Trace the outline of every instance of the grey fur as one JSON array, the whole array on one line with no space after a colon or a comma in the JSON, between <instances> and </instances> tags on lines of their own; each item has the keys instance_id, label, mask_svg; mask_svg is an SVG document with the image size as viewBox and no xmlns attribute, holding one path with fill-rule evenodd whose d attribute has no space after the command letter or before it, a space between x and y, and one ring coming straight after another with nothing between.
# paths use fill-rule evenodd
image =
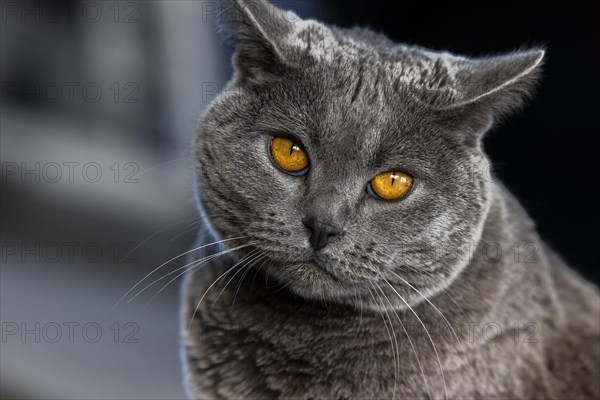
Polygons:
<instances>
[{"instance_id":1,"label":"grey fur","mask_svg":"<svg viewBox=\"0 0 600 400\"><path fill-rule=\"evenodd\" d=\"M471 398L584 399L600 397L600 297L597 289L574 273L540 240L529 217L501 184L488 178L488 164L480 138L501 117L521 105L539 75L544 50L534 49L496 57L471 59L390 42L385 36L361 29L341 29L312 21L303 21L262 1L224 1L222 19L236 46L234 79L203 117L196 146L200 209L209 227L201 236L199 246L219 239L246 237L206 248L206 254L252 244L207 262L187 275L183 314L184 350L190 395L199 398ZM302 142L311 159L310 173L299 178L282 173L271 161L268 148L272 135L291 134ZM415 186L402 201L391 203L376 200L365 193L366 183L377 174L395 168L415 176ZM303 219L315 218L343 230L321 252L313 253Z\"/></svg>"}]
</instances>

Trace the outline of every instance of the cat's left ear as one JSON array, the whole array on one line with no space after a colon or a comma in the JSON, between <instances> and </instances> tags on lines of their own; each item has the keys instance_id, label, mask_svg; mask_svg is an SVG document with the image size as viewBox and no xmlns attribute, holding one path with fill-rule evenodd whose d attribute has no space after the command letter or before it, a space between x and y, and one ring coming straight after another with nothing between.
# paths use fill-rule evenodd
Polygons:
<instances>
[{"instance_id":1,"label":"cat's left ear","mask_svg":"<svg viewBox=\"0 0 600 400\"><path fill-rule=\"evenodd\" d=\"M222 32L232 41L235 47L234 64L238 78L243 80L260 81L269 75L276 73L281 66L285 64L286 59L282 40L287 37L293 28L293 24L300 21L299 17L291 11L285 11L278 8L264 0L221 0L222 7L219 19Z\"/></svg>"},{"instance_id":2,"label":"cat's left ear","mask_svg":"<svg viewBox=\"0 0 600 400\"><path fill-rule=\"evenodd\" d=\"M443 116L442 121L450 127L461 129L463 133L481 136L497 119L522 105L524 101L531 93L540 76L545 50L541 49L534 49L500 56L477 59L470 59L445 55L444 64L448 66L448 75L452 83L442 90L429 91L422 93L422 99L427 101L431 107Z\"/></svg>"}]
</instances>

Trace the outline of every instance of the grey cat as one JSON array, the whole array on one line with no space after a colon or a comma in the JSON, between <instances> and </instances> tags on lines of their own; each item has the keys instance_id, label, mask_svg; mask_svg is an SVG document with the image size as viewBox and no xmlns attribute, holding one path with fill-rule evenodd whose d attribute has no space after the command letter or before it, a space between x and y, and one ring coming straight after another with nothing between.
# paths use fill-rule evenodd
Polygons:
<instances>
[{"instance_id":1,"label":"grey cat","mask_svg":"<svg viewBox=\"0 0 600 400\"><path fill-rule=\"evenodd\" d=\"M493 57L472 59L393 42L367 29L343 29L296 17L263 1L224 1L221 19L237 47L234 57L235 77L203 117L195 146L199 186L198 203L207 223L185 284L183 322L185 368L189 393L196 398L252 399L265 398L329 399L448 398L590 399L600 397L600 296L597 288L583 280L540 240L529 217L507 190L490 176L481 138L500 118L523 104L540 74L544 49L531 49Z\"/></svg>"}]
</instances>

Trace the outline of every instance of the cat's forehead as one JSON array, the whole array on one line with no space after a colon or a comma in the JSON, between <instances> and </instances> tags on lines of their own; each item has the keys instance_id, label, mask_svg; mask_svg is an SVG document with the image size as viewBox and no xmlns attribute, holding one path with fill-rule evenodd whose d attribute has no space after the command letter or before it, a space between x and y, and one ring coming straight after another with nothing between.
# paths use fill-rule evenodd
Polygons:
<instances>
[{"instance_id":1,"label":"cat's forehead","mask_svg":"<svg viewBox=\"0 0 600 400\"><path fill-rule=\"evenodd\" d=\"M359 73L364 73L365 68L381 70L384 79L394 85L408 87L418 90L443 90L451 92L455 91L456 81L456 73L455 62L461 58L447 53L438 53L416 47L393 43L384 36L364 29L353 29L349 30L334 28L312 20L299 20L294 22L293 27L284 39L287 47L303 54L330 68L337 69L355 76Z\"/></svg>"}]
</instances>

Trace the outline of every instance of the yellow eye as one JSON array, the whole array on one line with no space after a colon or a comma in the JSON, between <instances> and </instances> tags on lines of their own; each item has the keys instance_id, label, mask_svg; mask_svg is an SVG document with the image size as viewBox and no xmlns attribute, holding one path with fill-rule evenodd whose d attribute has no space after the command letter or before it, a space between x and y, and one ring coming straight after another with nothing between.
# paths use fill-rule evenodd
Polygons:
<instances>
[{"instance_id":1,"label":"yellow eye","mask_svg":"<svg viewBox=\"0 0 600 400\"><path fill-rule=\"evenodd\" d=\"M413 183L412 177L404 173L395 171L390 171L381 173L374 177L369 183L367 189L370 194L377 198L390 201L402 198L410 189Z\"/></svg>"},{"instance_id":2,"label":"yellow eye","mask_svg":"<svg viewBox=\"0 0 600 400\"><path fill-rule=\"evenodd\" d=\"M308 172L309 160L307 153L300 146L292 140L284 137L275 137L271 143L271 154L274 161L281 169L293 175L302 175L307 172Z\"/></svg>"}]
</instances>

